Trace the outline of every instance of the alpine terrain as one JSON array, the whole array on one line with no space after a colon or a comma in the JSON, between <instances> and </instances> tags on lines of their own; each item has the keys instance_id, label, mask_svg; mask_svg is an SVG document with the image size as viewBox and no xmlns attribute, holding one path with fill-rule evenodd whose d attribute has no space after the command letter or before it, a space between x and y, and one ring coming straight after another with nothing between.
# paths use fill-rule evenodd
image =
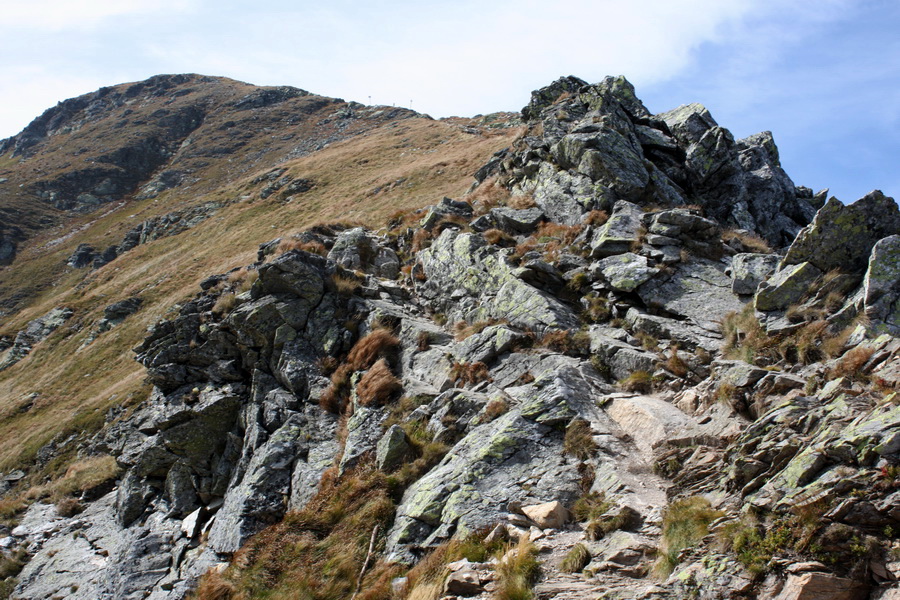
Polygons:
<instances>
[{"instance_id":1,"label":"alpine terrain","mask_svg":"<svg viewBox=\"0 0 900 600\"><path fill-rule=\"evenodd\" d=\"M566 76L535 92L521 112L435 120L407 109L345 102L289 87L259 87L219 77L162 75L60 102L0 148L0 598L107 600L445 600L745 599L898 600L900 587L900 209L878 190L850 204L795 184L783 169L770 131L737 140L699 103L651 115L623 76L592 84Z\"/></svg>"}]
</instances>

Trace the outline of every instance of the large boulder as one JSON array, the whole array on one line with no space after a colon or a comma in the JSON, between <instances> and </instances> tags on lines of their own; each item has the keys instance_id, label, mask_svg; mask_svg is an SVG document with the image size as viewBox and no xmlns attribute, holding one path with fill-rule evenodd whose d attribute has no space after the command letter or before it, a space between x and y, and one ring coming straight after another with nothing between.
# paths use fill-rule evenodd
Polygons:
<instances>
[{"instance_id":1,"label":"large boulder","mask_svg":"<svg viewBox=\"0 0 900 600\"><path fill-rule=\"evenodd\" d=\"M833 197L817 212L813 221L799 233L783 259L782 265L793 265L808 262L823 272L838 269L851 273L863 273L874 244L882 238L900 233L900 211L895 201L876 189L851 205L845 205Z\"/></svg>"},{"instance_id":2,"label":"large boulder","mask_svg":"<svg viewBox=\"0 0 900 600\"><path fill-rule=\"evenodd\" d=\"M874 323L876 328L880 328L893 335L900 335L900 235L894 235L878 241L872 249L867 272L864 281L864 293L865 313Z\"/></svg>"}]
</instances>

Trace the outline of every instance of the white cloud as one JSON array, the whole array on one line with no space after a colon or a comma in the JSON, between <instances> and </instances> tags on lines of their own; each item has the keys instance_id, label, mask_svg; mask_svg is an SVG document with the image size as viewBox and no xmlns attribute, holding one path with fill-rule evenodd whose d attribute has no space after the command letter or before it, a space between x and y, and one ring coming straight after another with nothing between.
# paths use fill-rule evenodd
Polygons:
<instances>
[{"instance_id":1,"label":"white cloud","mask_svg":"<svg viewBox=\"0 0 900 600\"><path fill-rule=\"evenodd\" d=\"M148 15L156 13L184 12L196 6L196 0L155 0L151 2L144 0L14 0L3 7L4 16L3 21L7 24L14 24L18 30L52 31L95 29L110 18L132 15Z\"/></svg>"}]
</instances>

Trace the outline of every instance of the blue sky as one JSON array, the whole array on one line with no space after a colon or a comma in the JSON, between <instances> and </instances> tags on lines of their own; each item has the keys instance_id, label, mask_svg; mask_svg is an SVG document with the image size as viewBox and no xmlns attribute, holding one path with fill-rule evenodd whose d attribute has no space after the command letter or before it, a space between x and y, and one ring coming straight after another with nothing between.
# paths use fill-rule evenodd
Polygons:
<instances>
[{"instance_id":1,"label":"blue sky","mask_svg":"<svg viewBox=\"0 0 900 600\"><path fill-rule=\"evenodd\" d=\"M893 197L900 195L900 3L896 0L567 0L494 0L333 2L216 0L8 0L0 18L4 50L0 68L0 137L11 136L55 102L112 84L143 79L157 73L195 72L229 77L263 85L294 85L317 93L365 102L408 106L436 117L520 109L528 100L530 91L568 73L593 82L608 74L628 76L647 106L656 113L694 100L706 104L720 124L740 137L766 129L773 131L786 169L797 184L819 189L825 187L847 203L878 187Z\"/></svg>"}]
</instances>

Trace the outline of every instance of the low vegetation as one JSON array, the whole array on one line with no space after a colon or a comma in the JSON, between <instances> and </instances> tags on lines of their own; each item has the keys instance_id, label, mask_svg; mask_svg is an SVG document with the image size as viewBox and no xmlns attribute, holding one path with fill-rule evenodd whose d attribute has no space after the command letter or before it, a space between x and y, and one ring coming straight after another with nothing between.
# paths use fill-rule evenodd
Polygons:
<instances>
[{"instance_id":1,"label":"low vegetation","mask_svg":"<svg viewBox=\"0 0 900 600\"><path fill-rule=\"evenodd\" d=\"M716 519L721 517L724 513L712 508L709 500L701 496L692 496L677 500L669 505L663 513L662 536L657 561L654 567L654 572L661 578L667 577L678 564L681 551L695 545L709 533L709 525Z\"/></svg>"},{"instance_id":2,"label":"low vegetation","mask_svg":"<svg viewBox=\"0 0 900 600\"><path fill-rule=\"evenodd\" d=\"M540 574L540 565L536 558L537 550L524 536L519 543L513 547L505 554L496 568L498 579L495 595L496 600L532 600L532 588Z\"/></svg>"},{"instance_id":3,"label":"low vegetation","mask_svg":"<svg viewBox=\"0 0 900 600\"><path fill-rule=\"evenodd\" d=\"M591 553L584 544L580 543L574 546L567 554L561 563L559 568L562 572L569 573L579 573L591 562Z\"/></svg>"},{"instance_id":4,"label":"low vegetation","mask_svg":"<svg viewBox=\"0 0 900 600\"><path fill-rule=\"evenodd\" d=\"M593 438L593 433L590 425L586 420L580 419L575 419L567 426L564 437L563 452L580 460L585 461L591 458L596 452L598 447Z\"/></svg>"}]
</instances>

